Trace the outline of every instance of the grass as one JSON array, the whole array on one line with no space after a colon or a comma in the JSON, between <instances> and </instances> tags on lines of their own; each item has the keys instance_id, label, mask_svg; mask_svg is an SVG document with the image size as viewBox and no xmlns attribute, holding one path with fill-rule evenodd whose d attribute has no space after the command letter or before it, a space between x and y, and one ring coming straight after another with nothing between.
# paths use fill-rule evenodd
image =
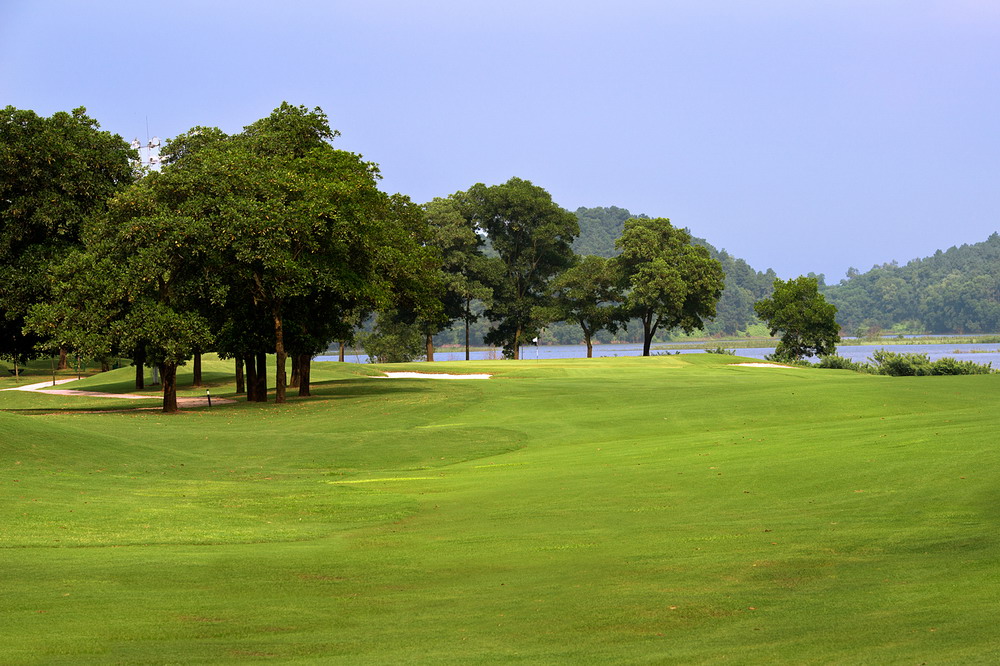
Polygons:
<instances>
[{"instance_id":1,"label":"grass","mask_svg":"<svg viewBox=\"0 0 1000 666\"><path fill-rule=\"evenodd\" d=\"M998 376L890 378L837 371L729 367L733 356L693 355L664 357L418 364L393 369L496 373L488 381L368 380L373 365L316 364L314 397L279 406L242 403L166 416L111 399L97 405L128 410L94 414L96 399L0 392L0 516L2 663L210 663L232 661L367 663L571 662L682 663L993 663L1000 657L993 612L1000 600L1000 543L995 422L1000 396ZM130 391L129 368L80 381L92 390ZM214 397L233 393L228 363L205 361Z\"/></svg>"}]
</instances>

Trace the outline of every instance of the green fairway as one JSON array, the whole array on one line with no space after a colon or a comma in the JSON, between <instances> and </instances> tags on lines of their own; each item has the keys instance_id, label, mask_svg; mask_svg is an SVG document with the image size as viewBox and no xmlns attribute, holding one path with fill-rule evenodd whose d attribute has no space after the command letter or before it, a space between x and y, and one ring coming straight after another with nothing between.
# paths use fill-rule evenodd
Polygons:
<instances>
[{"instance_id":1,"label":"green fairway","mask_svg":"<svg viewBox=\"0 0 1000 666\"><path fill-rule=\"evenodd\" d=\"M735 367L740 358L706 354L641 358L461 362L388 366L316 363L312 397L279 405L242 402L163 415L134 401L0 391L0 554L2 558L0 663L212 663L228 661L395 663L559 662L873 664L995 663L1000 657L1000 634L992 615L1000 604L999 415L1000 375L893 378L830 370ZM488 380L371 379L365 375L386 370L495 374ZM125 393L131 391L131 367L62 386ZM230 363L207 360L204 372L214 397L234 397ZM204 395L193 389L181 368L179 394Z\"/></svg>"}]
</instances>

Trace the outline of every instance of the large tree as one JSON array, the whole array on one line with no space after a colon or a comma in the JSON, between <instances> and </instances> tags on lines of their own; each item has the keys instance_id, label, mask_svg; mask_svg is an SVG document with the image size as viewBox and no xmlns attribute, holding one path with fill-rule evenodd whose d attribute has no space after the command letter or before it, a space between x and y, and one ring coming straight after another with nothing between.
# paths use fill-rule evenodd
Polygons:
<instances>
[{"instance_id":1,"label":"large tree","mask_svg":"<svg viewBox=\"0 0 1000 666\"><path fill-rule=\"evenodd\" d=\"M653 336L660 330L668 330L679 327L687 332L703 327L705 319L713 317L724 285L725 278L720 262L712 258L705 247L692 244L689 231L674 227L667 218L645 219L633 218L625 222L623 233L615 243L621 254L613 260L626 293L625 305L630 315L639 319L643 326L643 355L648 357Z\"/></svg>"},{"instance_id":2,"label":"large tree","mask_svg":"<svg viewBox=\"0 0 1000 666\"><path fill-rule=\"evenodd\" d=\"M553 298L552 311L552 321L573 321L581 327L587 349L587 358L592 358L592 336L599 331L606 330L614 333L626 324L627 318L620 302L622 298L619 282L611 269L609 260L599 256L590 255L581 258L577 264L554 279L549 288Z\"/></svg>"},{"instance_id":3,"label":"large tree","mask_svg":"<svg viewBox=\"0 0 1000 666\"><path fill-rule=\"evenodd\" d=\"M502 345L506 357L519 359L521 341L536 336L543 322L541 306L547 304L547 287L550 279L573 264L571 244L579 229L576 216L555 204L548 192L526 180L513 178L501 185L489 186L480 183L454 196L464 214L486 235L493 250L498 254L503 270L492 285L493 299L485 314L495 325L485 337L487 343Z\"/></svg>"},{"instance_id":4,"label":"large tree","mask_svg":"<svg viewBox=\"0 0 1000 666\"><path fill-rule=\"evenodd\" d=\"M818 280L814 277L801 276L787 281L775 279L772 297L757 302L754 307L757 314L769 326L772 336L780 332L782 336L774 354L775 359L797 360L806 356L834 354L839 340L839 327L836 321L837 308L826 301L823 295L818 292Z\"/></svg>"},{"instance_id":5,"label":"large tree","mask_svg":"<svg viewBox=\"0 0 1000 666\"><path fill-rule=\"evenodd\" d=\"M424 205L428 227L427 243L440 251L442 260L440 297L442 317L436 323L436 327L425 327L427 360L433 360L432 335L449 326L457 319L464 321L466 361L469 359L469 327L479 316L473 312L473 302L487 300L490 294L486 273L487 259L482 251L484 240L475 227L461 212L459 204L453 199L436 198Z\"/></svg>"},{"instance_id":6,"label":"large tree","mask_svg":"<svg viewBox=\"0 0 1000 666\"><path fill-rule=\"evenodd\" d=\"M9 106L0 111L0 355L21 360L37 355L41 339L37 333L24 333L25 317L32 306L51 299L47 269L79 245L80 229L85 220L101 211L110 197L133 180L135 153L122 138L99 129L99 124L81 107L71 113L59 112L48 118L38 116L35 112Z\"/></svg>"},{"instance_id":7,"label":"large tree","mask_svg":"<svg viewBox=\"0 0 1000 666\"><path fill-rule=\"evenodd\" d=\"M284 104L267 117L247 126L242 133L230 137L200 128L168 143L163 195L176 209L206 222L213 231L213 243L223 262L217 267L227 287L226 306L243 317L267 317L272 328L270 349L276 354L275 401L284 402L287 383L285 365L289 351L296 356L298 368L325 345L320 338L340 332L343 314L361 307L373 309L391 302L394 285L415 272L410 269L433 252L418 245L422 215L405 215L406 211L421 211L402 197L390 197L377 189L378 169L355 154L335 149L330 142L337 136L321 110ZM228 348L222 353L259 357L263 351L239 338L241 327L258 341L260 327L244 318L243 324L229 327L222 339ZM255 363L254 375L261 378L262 363ZM308 386L300 383L300 393L308 394Z\"/></svg>"}]
</instances>

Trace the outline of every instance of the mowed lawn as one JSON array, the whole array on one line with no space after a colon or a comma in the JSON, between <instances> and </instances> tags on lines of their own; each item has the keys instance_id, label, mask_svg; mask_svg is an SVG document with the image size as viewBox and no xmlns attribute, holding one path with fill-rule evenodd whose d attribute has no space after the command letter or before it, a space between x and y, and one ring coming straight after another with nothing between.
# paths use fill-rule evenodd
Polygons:
<instances>
[{"instance_id":1,"label":"mowed lawn","mask_svg":"<svg viewBox=\"0 0 1000 666\"><path fill-rule=\"evenodd\" d=\"M733 356L688 356L372 366L316 364L314 397L279 406L239 403L163 416L132 401L0 392L0 663L476 663L499 661L531 663L996 663L1000 658L1000 446L1000 376L892 378L826 370L735 367ZM496 373L490 380L371 379L377 369ZM130 391L130 368L79 381L90 390ZM233 396L229 363L205 363L214 397Z\"/></svg>"}]
</instances>

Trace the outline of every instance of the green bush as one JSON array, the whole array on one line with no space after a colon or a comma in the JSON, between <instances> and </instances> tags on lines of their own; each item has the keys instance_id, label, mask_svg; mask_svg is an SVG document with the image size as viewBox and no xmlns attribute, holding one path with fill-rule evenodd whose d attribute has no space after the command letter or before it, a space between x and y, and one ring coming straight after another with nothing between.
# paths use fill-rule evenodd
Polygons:
<instances>
[{"instance_id":1,"label":"green bush","mask_svg":"<svg viewBox=\"0 0 1000 666\"><path fill-rule=\"evenodd\" d=\"M898 353L880 349L871 354L876 367L877 374L893 376L924 376L933 374L932 366L927 354L917 353Z\"/></svg>"},{"instance_id":2,"label":"green bush","mask_svg":"<svg viewBox=\"0 0 1000 666\"><path fill-rule=\"evenodd\" d=\"M852 370L858 372L870 372L871 368L868 364L855 362L847 358L834 354L821 356L819 361L815 367L826 369L837 369Z\"/></svg>"},{"instance_id":3,"label":"green bush","mask_svg":"<svg viewBox=\"0 0 1000 666\"><path fill-rule=\"evenodd\" d=\"M371 363L399 363L408 362L423 358L425 354L424 339L417 327L394 320L390 315L380 315L374 330L368 333L358 333L357 338L358 342L363 348L368 356Z\"/></svg>"},{"instance_id":4,"label":"green bush","mask_svg":"<svg viewBox=\"0 0 1000 666\"><path fill-rule=\"evenodd\" d=\"M707 349L703 350L707 353L735 356L735 350L726 349L719 346L714 349Z\"/></svg>"},{"instance_id":5,"label":"green bush","mask_svg":"<svg viewBox=\"0 0 1000 666\"><path fill-rule=\"evenodd\" d=\"M896 376L960 375L981 374L990 374L994 372L990 363L984 365L975 363L971 361L961 361L947 357L931 362L927 354L913 353L900 353L890 352L883 349L876 352L871 356L876 365L877 374Z\"/></svg>"},{"instance_id":6,"label":"green bush","mask_svg":"<svg viewBox=\"0 0 1000 666\"><path fill-rule=\"evenodd\" d=\"M984 365L975 363L971 361L959 361L949 357L945 357L936 361L931 364L932 374L937 375L960 375L983 374L990 374L994 372L990 363Z\"/></svg>"}]
</instances>

